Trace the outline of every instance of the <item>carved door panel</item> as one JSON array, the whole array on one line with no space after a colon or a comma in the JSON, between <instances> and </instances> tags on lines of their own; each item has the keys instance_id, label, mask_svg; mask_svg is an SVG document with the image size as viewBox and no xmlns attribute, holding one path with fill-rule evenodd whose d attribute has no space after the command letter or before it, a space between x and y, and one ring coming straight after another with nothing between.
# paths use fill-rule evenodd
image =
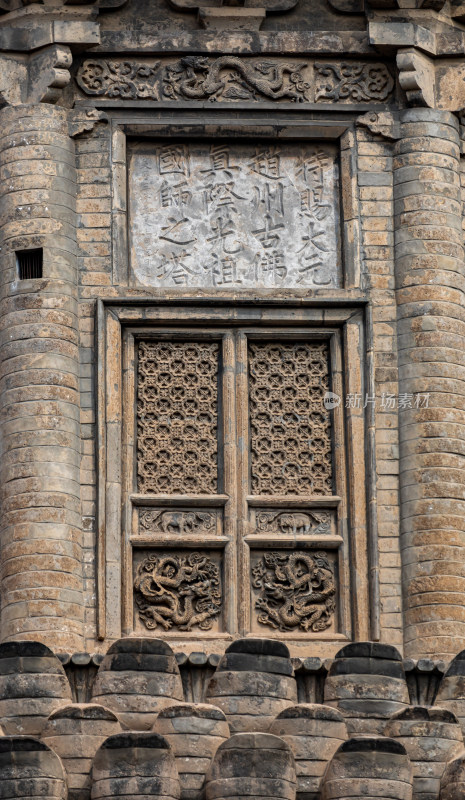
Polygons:
<instances>
[{"instance_id":1,"label":"carved door panel","mask_svg":"<svg viewBox=\"0 0 465 800\"><path fill-rule=\"evenodd\" d=\"M231 329L214 328L200 331L168 330L134 336L135 380L134 458L128 468L128 528L126 614L127 630L146 635L148 631L175 639L218 639L240 634L284 637L297 642L310 638L344 638L348 623L344 612L348 581L344 528L343 409L327 407L327 393L340 388L340 359L338 331Z\"/></svg>"}]
</instances>

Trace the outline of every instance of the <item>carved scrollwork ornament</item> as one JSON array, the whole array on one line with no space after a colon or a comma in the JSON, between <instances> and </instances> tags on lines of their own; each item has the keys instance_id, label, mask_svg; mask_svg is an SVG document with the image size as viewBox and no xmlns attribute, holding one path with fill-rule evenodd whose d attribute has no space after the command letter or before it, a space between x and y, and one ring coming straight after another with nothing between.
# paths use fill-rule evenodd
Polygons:
<instances>
[{"instance_id":1,"label":"carved scrollwork ornament","mask_svg":"<svg viewBox=\"0 0 465 800\"><path fill-rule=\"evenodd\" d=\"M134 583L135 602L139 612L139 617L147 628L151 630L160 627L167 631L172 628L182 631L189 631L196 627L204 631L211 630L215 618L220 614L222 607L222 593L219 567L208 557L197 552L193 552L186 556L170 554L151 554L142 561L138 568Z\"/></svg>"},{"instance_id":2,"label":"carved scrollwork ornament","mask_svg":"<svg viewBox=\"0 0 465 800\"><path fill-rule=\"evenodd\" d=\"M333 570L326 552L294 552L290 555L277 552L266 552L252 569L252 587L260 592L255 602L255 609L259 612L257 618L260 624L285 632L300 628L307 632L321 632L331 625L336 605L335 597L336 589Z\"/></svg>"},{"instance_id":3,"label":"carved scrollwork ornament","mask_svg":"<svg viewBox=\"0 0 465 800\"><path fill-rule=\"evenodd\" d=\"M138 62L130 61L90 60L84 62L79 71L76 79L79 86L86 94L96 96L106 96L111 98L132 99L159 99L158 87L155 82L158 71L159 61L151 66Z\"/></svg>"},{"instance_id":4,"label":"carved scrollwork ornament","mask_svg":"<svg viewBox=\"0 0 465 800\"><path fill-rule=\"evenodd\" d=\"M316 86L316 101L322 100L339 101L349 98L354 102L359 102L371 100L386 101L394 87L394 80L385 64L373 64L367 63L363 64L346 62L341 64L315 63L315 70L318 75Z\"/></svg>"}]
</instances>

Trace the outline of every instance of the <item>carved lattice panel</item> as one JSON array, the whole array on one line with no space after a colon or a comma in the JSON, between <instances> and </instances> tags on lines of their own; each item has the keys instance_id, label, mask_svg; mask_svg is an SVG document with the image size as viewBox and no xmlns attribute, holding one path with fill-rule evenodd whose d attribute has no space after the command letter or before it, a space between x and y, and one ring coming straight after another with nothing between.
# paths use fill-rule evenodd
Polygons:
<instances>
[{"instance_id":1,"label":"carved lattice panel","mask_svg":"<svg viewBox=\"0 0 465 800\"><path fill-rule=\"evenodd\" d=\"M195 342L168 342L144 341L139 343L138 354L137 417L137 476L138 490L145 493L186 494L216 493L218 481L217 426L218 422L218 369L219 343Z\"/></svg>"},{"instance_id":2,"label":"carved lattice panel","mask_svg":"<svg viewBox=\"0 0 465 800\"><path fill-rule=\"evenodd\" d=\"M252 493L256 495L331 495L332 489L331 424L330 412L324 408L324 393L329 389L329 356L327 343L298 342L284 343L249 343L249 402L251 453L251 475Z\"/></svg>"}]
</instances>

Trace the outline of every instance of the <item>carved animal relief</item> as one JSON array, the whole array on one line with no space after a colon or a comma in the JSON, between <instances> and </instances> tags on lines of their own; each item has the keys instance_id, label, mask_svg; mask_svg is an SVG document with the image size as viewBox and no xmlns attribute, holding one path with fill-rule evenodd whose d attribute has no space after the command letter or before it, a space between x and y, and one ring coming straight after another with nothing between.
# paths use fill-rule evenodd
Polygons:
<instances>
[{"instance_id":1,"label":"carved animal relief","mask_svg":"<svg viewBox=\"0 0 465 800\"><path fill-rule=\"evenodd\" d=\"M252 569L252 585L255 590L259 590L259 595L255 602L258 623L282 631L292 631L299 628L307 632L317 632L325 630L331 625L336 605L335 596L336 590L333 569L326 552L294 552L289 555L276 552L265 553Z\"/></svg>"},{"instance_id":2,"label":"carved animal relief","mask_svg":"<svg viewBox=\"0 0 465 800\"><path fill-rule=\"evenodd\" d=\"M324 394L329 388L328 350L326 343L274 343L249 344L249 367L250 387L249 408L251 432L252 493L258 495L332 495L331 423L329 411L325 409L323 402Z\"/></svg>"},{"instance_id":3,"label":"carved animal relief","mask_svg":"<svg viewBox=\"0 0 465 800\"><path fill-rule=\"evenodd\" d=\"M186 511L174 510L151 509L142 511L139 517L140 526L143 530L158 533L170 534L172 533L181 535L186 534L207 532L213 534L216 530L216 514L202 511Z\"/></svg>"},{"instance_id":4,"label":"carved animal relief","mask_svg":"<svg viewBox=\"0 0 465 800\"><path fill-rule=\"evenodd\" d=\"M139 491L146 493L215 493L217 489L217 395L218 343L144 341L139 343L138 354L137 420L137 470Z\"/></svg>"},{"instance_id":5,"label":"carved animal relief","mask_svg":"<svg viewBox=\"0 0 465 800\"><path fill-rule=\"evenodd\" d=\"M315 535L321 533L329 533L331 529L331 517L329 513L324 511L300 512L285 511L281 512L259 511L256 514L256 529L257 533L277 533L285 535L297 535L308 534Z\"/></svg>"},{"instance_id":6,"label":"carved animal relief","mask_svg":"<svg viewBox=\"0 0 465 800\"><path fill-rule=\"evenodd\" d=\"M208 557L197 552L188 555L164 554L150 554L139 565L134 583L135 600L140 619L150 631L159 627L165 630L176 629L183 631L189 631L196 627L206 631L211 629L215 618L220 614L222 606L222 593L219 567Z\"/></svg>"},{"instance_id":7,"label":"carved animal relief","mask_svg":"<svg viewBox=\"0 0 465 800\"><path fill-rule=\"evenodd\" d=\"M331 146L289 143L283 148L270 144L222 143L210 145L204 142L135 145L130 157L129 184L131 226L130 233L130 252L133 274L137 284L158 287L211 287L215 288L294 287L301 288L338 286L340 281L340 257L338 235L339 204L337 154Z\"/></svg>"},{"instance_id":8,"label":"carved animal relief","mask_svg":"<svg viewBox=\"0 0 465 800\"><path fill-rule=\"evenodd\" d=\"M254 58L242 58L231 55L216 57L189 55L177 60L126 60L88 59L83 62L76 75L77 85L86 95L131 100L178 100L232 102L247 101L251 102L323 103L336 99L339 103L386 102L393 93L394 79L385 64L354 61L338 62L317 62L297 60L292 58L285 60Z\"/></svg>"},{"instance_id":9,"label":"carved animal relief","mask_svg":"<svg viewBox=\"0 0 465 800\"><path fill-rule=\"evenodd\" d=\"M311 87L305 79L303 72L308 65L304 63L293 63L265 61L261 62L251 62L232 56L223 56L212 62L208 57L192 56L183 58L174 65L166 67L163 82L163 95L171 99L250 100L268 99L275 100L286 100L290 102L301 102L307 99L307 93Z\"/></svg>"}]
</instances>

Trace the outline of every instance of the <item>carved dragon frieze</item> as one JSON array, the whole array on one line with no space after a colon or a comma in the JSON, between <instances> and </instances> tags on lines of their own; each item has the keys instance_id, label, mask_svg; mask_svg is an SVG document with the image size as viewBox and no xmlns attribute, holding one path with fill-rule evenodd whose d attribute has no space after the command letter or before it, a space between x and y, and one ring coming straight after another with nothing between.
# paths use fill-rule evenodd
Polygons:
<instances>
[{"instance_id":1,"label":"carved dragon frieze","mask_svg":"<svg viewBox=\"0 0 465 800\"><path fill-rule=\"evenodd\" d=\"M322 103L336 100L340 103L386 102L392 93L395 82L388 68L380 63L348 62L322 62L314 63L307 61L247 58L225 55L218 58L194 55L175 60L130 60L86 59L79 68L76 77L77 85L88 96L126 100L239 102L255 102Z\"/></svg>"}]
</instances>

